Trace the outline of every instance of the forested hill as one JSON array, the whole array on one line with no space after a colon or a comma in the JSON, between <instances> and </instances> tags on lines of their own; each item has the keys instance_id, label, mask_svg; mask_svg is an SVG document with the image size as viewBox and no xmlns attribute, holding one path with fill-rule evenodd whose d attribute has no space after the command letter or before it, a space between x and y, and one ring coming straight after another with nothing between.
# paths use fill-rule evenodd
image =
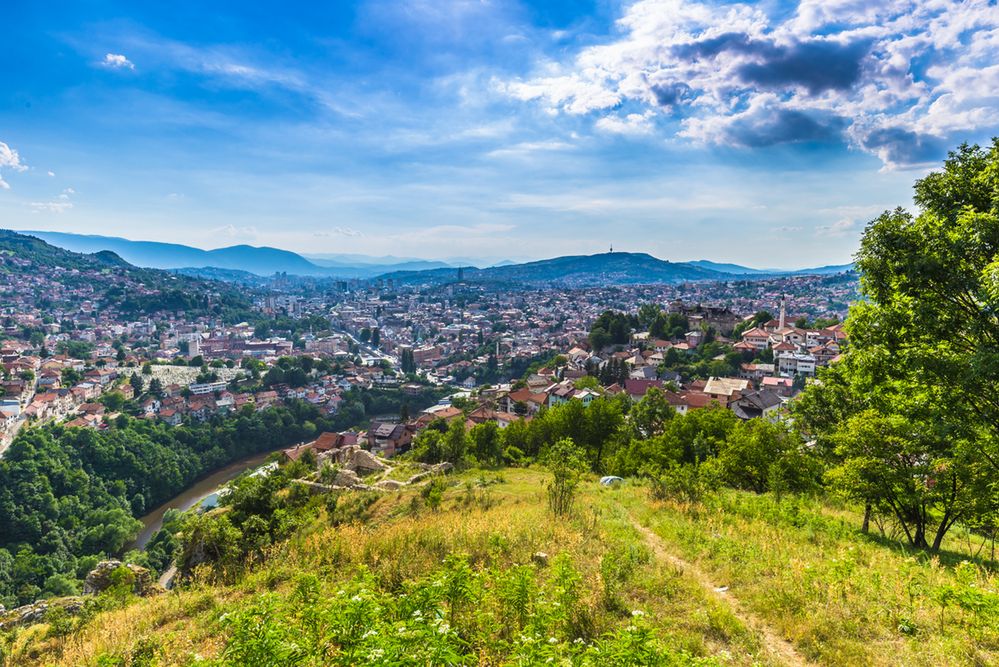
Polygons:
<instances>
[{"instance_id":1,"label":"forested hill","mask_svg":"<svg viewBox=\"0 0 999 667\"><path fill-rule=\"evenodd\" d=\"M0 253L30 262L35 266L44 267L61 267L80 270L100 270L114 267L123 268L134 268L110 250L92 254L74 253L51 245L37 238L12 231L0 229ZM18 264L5 264L3 271L17 273Z\"/></svg>"},{"instance_id":2,"label":"forested hill","mask_svg":"<svg viewBox=\"0 0 999 667\"><path fill-rule=\"evenodd\" d=\"M590 255L566 256L520 264L512 264L481 269L469 267L462 269L462 279L471 282L486 282L567 286L587 286L613 284L637 284L676 283L701 280L731 280L733 275L684 263L677 263L661 260L645 253L611 253ZM391 273L381 277L406 282L444 282L456 280L458 269L436 269L428 271Z\"/></svg>"},{"instance_id":3,"label":"forested hill","mask_svg":"<svg viewBox=\"0 0 999 667\"><path fill-rule=\"evenodd\" d=\"M75 310L84 302L90 302L95 311L111 309L125 316L182 311L189 315L217 315L229 320L246 319L251 303L244 293L226 282L177 275L166 271L134 267L112 251L102 251L92 254L76 253L53 246L37 238L6 230L0 230L0 283L3 287L1 304L22 310L35 308Z\"/></svg>"}]
</instances>

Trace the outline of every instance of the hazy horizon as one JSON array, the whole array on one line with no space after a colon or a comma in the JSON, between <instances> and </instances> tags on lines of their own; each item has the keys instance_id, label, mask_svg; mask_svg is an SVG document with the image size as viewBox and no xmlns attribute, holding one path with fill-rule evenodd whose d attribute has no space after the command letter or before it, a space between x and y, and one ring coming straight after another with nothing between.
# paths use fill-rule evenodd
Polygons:
<instances>
[{"instance_id":1,"label":"hazy horizon","mask_svg":"<svg viewBox=\"0 0 999 667\"><path fill-rule=\"evenodd\" d=\"M505 262L523 263L547 260L565 255L554 254L535 257L515 256L433 256L428 257L409 255L400 256L392 255L370 255L358 253L314 252L298 252L275 246L256 245L252 243L235 243L220 245L200 245L169 241L165 242L148 239L122 237L99 234L79 234L93 238L106 238L141 243L169 243L209 251L241 246L248 246L254 248L268 248L293 252L308 260L335 260L347 263L354 261L358 264L379 265L413 262L439 262L455 264L474 264L481 268ZM573 253L573 255L592 255L610 251L624 253L645 253L670 262L685 263L707 261L723 265L728 264L737 265L756 270L767 270L790 271L833 265L843 265L852 263L853 257L823 265L777 266L772 265L758 266L748 262L710 257L684 258L680 259L659 256L643 250L631 251L608 248L590 253ZM57 230L12 229L12 231L26 235L56 233L76 234Z\"/></svg>"}]
</instances>

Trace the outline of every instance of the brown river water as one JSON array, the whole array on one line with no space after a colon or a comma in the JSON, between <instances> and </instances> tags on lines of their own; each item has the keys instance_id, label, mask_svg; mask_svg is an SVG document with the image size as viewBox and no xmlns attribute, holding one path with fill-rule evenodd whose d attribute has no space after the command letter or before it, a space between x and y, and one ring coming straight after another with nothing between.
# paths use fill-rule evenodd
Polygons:
<instances>
[{"instance_id":1,"label":"brown river water","mask_svg":"<svg viewBox=\"0 0 999 667\"><path fill-rule=\"evenodd\" d=\"M154 534L162 527L164 515L168 509L174 508L182 511L186 511L216 492L227 483L245 472L261 466L272 452L265 452L239 460L219 469L198 481L181 493L139 519L143 524L143 529L128 549L143 549Z\"/></svg>"}]
</instances>

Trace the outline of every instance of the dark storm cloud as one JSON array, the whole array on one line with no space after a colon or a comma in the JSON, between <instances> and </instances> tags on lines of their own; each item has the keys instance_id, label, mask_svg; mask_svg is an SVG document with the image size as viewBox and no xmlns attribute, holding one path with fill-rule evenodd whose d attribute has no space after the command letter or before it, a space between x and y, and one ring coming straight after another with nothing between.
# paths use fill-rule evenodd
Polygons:
<instances>
[{"instance_id":1,"label":"dark storm cloud","mask_svg":"<svg viewBox=\"0 0 999 667\"><path fill-rule=\"evenodd\" d=\"M676 46L673 50L674 54L683 59L694 59L714 57L724 52L770 54L775 51L774 45L766 41L751 39L747 34L731 32L719 35L715 37Z\"/></svg>"},{"instance_id":2,"label":"dark storm cloud","mask_svg":"<svg viewBox=\"0 0 999 667\"><path fill-rule=\"evenodd\" d=\"M936 138L924 135L898 127L890 127L872 131L861 138L859 142L862 148L877 154L886 163L897 166L913 166L937 161L945 154L946 150L942 142Z\"/></svg>"},{"instance_id":3,"label":"dark storm cloud","mask_svg":"<svg viewBox=\"0 0 999 667\"><path fill-rule=\"evenodd\" d=\"M840 140L845 123L842 118L834 117L819 118L811 116L802 111L786 109L768 109L752 116L740 118L732 122L725 131L730 143L747 147L762 147L788 143L830 143Z\"/></svg>"},{"instance_id":4,"label":"dark storm cloud","mask_svg":"<svg viewBox=\"0 0 999 667\"><path fill-rule=\"evenodd\" d=\"M870 50L870 42L866 40L847 44L824 41L805 42L786 47L780 47L772 51L761 51L763 62L747 63L736 71L744 81L766 87L778 88L790 85L801 85L814 94L829 90L847 90L860 80L862 72L861 62Z\"/></svg>"},{"instance_id":5,"label":"dark storm cloud","mask_svg":"<svg viewBox=\"0 0 999 667\"><path fill-rule=\"evenodd\" d=\"M807 41L785 46L766 40L754 39L743 33L730 32L706 39L677 46L672 50L676 56L688 60L713 58L725 53L731 53L753 56L755 61L740 66L736 71L743 81L765 87L776 88L791 85L801 85L814 94L827 90L846 90L861 78L861 62L870 50L871 42L866 40L845 44L822 40Z\"/></svg>"},{"instance_id":6,"label":"dark storm cloud","mask_svg":"<svg viewBox=\"0 0 999 667\"><path fill-rule=\"evenodd\" d=\"M658 104L665 107L674 107L681 103L690 99L693 97L692 91L689 85L680 82L665 84L657 84L652 86L651 90L655 97Z\"/></svg>"}]
</instances>

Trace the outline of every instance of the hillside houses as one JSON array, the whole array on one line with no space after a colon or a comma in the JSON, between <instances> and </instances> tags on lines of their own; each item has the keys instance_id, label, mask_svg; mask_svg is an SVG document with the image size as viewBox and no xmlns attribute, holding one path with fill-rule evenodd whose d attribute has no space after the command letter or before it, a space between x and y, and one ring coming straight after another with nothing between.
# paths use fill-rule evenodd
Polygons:
<instances>
[{"instance_id":1,"label":"hillside houses","mask_svg":"<svg viewBox=\"0 0 999 667\"><path fill-rule=\"evenodd\" d=\"M814 376L818 367L827 365L835 360L842 351L847 339L842 323L820 329L805 329L787 324L785 301L782 299L780 305L780 316L743 332L739 343L734 346L737 350L755 353L771 350L773 357L775 375L783 377L806 376Z\"/></svg>"}]
</instances>

